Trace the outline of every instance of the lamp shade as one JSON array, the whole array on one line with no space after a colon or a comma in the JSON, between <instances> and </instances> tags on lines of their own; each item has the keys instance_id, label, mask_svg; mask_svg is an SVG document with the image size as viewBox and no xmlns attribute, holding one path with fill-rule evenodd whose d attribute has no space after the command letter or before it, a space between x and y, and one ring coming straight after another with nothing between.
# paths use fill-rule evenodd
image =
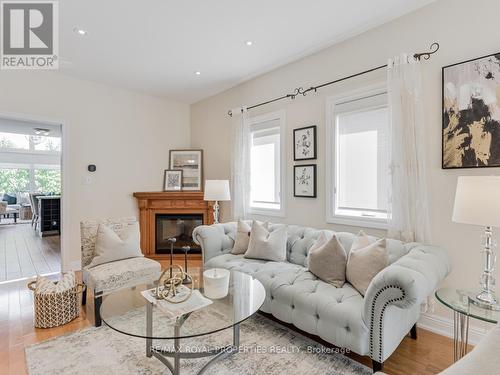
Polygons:
<instances>
[{"instance_id":1,"label":"lamp shade","mask_svg":"<svg viewBox=\"0 0 500 375\"><path fill-rule=\"evenodd\" d=\"M231 199L230 196L229 180L206 180L205 183L204 196L204 200L209 201L228 201Z\"/></svg>"},{"instance_id":2,"label":"lamp shade","mask_svg":"<svg viewBox=\"0 0 500 375\"><path fill-rule=\"evenodd\" d=\"M456 222L484 226L500 227L500 176L462 176L458 178L452 221Z\"/></svg>"}]
</instances>

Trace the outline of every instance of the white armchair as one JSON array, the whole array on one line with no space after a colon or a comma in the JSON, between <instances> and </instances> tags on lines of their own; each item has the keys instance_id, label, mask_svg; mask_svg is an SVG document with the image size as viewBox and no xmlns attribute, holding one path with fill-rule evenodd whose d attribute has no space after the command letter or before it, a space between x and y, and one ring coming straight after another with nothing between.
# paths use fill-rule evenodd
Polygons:
<instances>
[{"instance_id":1,"label":"white armchair","mask_svg":"<svg viewBox=\"0 0 500 375\"><path fill-rule=\"evenodd\" d=\"M126 218L98 220L85 220L80 223L81 231L81 243L83 275L83 281L87 288L93 291L94 299L95 326L99 326L102 324L100 314L100 308L103 296L118 290L143 284L153 284L159 276L161 271L161 264L155 261L144 257L130 258L106 263L91 267L89 265L95 255L95 248L98 228L101 223L110 228L119 235L127 226L135 224L136 220L133 216ZM82 300L82 304L86 304L86 293L85 291Z\"/></svg>"}]
</instances>

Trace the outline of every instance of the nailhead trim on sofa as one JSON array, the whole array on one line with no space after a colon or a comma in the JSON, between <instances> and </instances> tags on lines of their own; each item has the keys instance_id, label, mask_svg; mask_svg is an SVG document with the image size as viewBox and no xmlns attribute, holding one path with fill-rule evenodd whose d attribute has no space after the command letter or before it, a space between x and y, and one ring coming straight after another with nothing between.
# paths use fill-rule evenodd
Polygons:
<instances>
[{"instance_id":1,"label":"nailhead trim on sofa","mask_svg":"<svg viewBox=\"0 0 500 375\"><path fill-rule=\"evenodd\" d=\"M391 304L398 301L403 301L406 296L404 289L399 286L395 285L389 285L385 286L377 292L373 300L372 305L370 323L370 354L371 358L379 362L383 362L382 349L382 343L383 319L386 308ZM375 308L377 304L377 300L382 293L389 289L396 289L402 292L402 296L400 297L391 299L385 302L381 309L381 313L379 321L379 351L378 356L376 359L373 352L373 329L375 317Z\"/></svg>"}]
</instances>

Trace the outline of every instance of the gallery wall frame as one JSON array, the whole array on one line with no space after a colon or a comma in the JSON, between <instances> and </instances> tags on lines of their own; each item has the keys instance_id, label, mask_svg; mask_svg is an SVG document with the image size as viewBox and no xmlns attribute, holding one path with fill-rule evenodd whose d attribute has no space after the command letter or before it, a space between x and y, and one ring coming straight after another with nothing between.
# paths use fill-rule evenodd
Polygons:
<instances>
[{"instance_id":1,"label":"gallery wall frame","mask_svg":"<svg viewBox=\"0 0 500 375\"><path fill-rule=\"evenodd\" d=\"M316 164L305 164L301 165L294 165L294 174L293 172L294 180L294 197L313 198L317 198L317 168Z\"/></svg>"},{"instance_id":2,"label":"gallery wall frame","mask_svg":"<svg viewBox=\"0 0 500 375\"><path fill-rule=\"evenodd\" d=\"M317 126L315 125L293 129L293 133L294 161L298 161L313 160L317 159Z\"/></svg>"}]
</instances>

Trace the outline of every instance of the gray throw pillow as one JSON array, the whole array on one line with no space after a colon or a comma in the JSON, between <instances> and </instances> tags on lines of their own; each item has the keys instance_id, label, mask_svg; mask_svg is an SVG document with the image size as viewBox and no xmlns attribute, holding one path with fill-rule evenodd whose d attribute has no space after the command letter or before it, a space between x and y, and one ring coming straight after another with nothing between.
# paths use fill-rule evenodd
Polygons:
<instances>
[{"instance_id":1,"label":"gray throw pillow","mask_svg":"<svg viewBox=\"0 0 500 375\"><path fill-rule=\"evenodd\" d=\"M134 222L133 224L127 225L119 235L106 225L100 224L98 228L95 249L95 255L88 267L93 267L101 264L134 257L143 257L140 246L140 232L138 222Z\"/></svg>"},{"instance_id":2,"label":"gray throw pillow","mask_svg":"<svg viewBox=\"0 0 500 375\"><path fill-rule=\"evenodd\" d=\"M368 237L364 233L360 232L354 241L349 254L346 271L346 279L360 294L364 296L373 278L388 265L388 252L386 246L386 239L375 240Z\"/></svg>"},{"instance_id":3,"label":"gray throw pillow","mask_svg":"<svg viewBox=\"0 0 500 375\"><path fill-rule=\"evenodd\" d=\"M261 224L256 221L253 221L250 236L248 249L244 256L246 258L260 259L265 260L281 262L286 260L287 231L285 225L270 232L266 229L265 225Z\"/></svg>"},{"instance_id":4,"label":"gray throw pillow","mask_svg":"<svg viewBox=\"0 0 500 375\"><path fill-rule=\"evenodd\" d=\"M244 254L247 250L249 245L249 241L251 232L251 226L243 221L242 220L238 220L236 236L233 248L230 253L235 255ZM262 223L267 230L268 228L268 222Z\"/></svg>"},{"instance_id":5,"label":"gray throw pillow","mask_svg":"<svg viewBox=\"0 0 500 375\"><path fill-rule=\"evenodd\" d=\"M308 267L309 271L322 280L338 288L342 287L345 282L347 259L347 255L345 250L335 235L332 238L328 239L323 231L310 249L308 260Z\"/></svg>"}]
</instances>

